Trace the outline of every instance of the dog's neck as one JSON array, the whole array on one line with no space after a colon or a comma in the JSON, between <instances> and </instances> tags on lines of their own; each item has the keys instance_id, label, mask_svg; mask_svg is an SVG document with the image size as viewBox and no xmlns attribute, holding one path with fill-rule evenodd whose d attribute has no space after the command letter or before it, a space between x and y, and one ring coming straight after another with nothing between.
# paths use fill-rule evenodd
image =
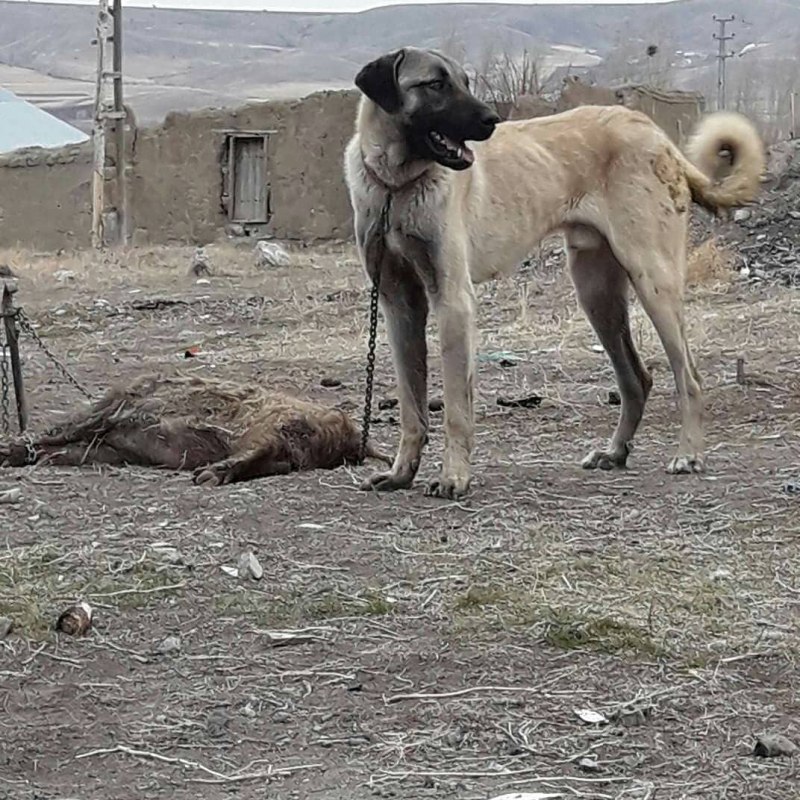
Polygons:
<instances>
[{"instance_id":1,"label":"dog's neck","mask_svg":"<svg viewBox=\"0 0 800 800\"><path fill-rule=\"evenodd\" d=\"M367 98L362 98L359 109L358 129L360 133L360 149L365 170L371 179L388 191L398 191L417 181L438 166L433 162L410 158L404 136L390 116Z\"/></svg>"}]
</instances>

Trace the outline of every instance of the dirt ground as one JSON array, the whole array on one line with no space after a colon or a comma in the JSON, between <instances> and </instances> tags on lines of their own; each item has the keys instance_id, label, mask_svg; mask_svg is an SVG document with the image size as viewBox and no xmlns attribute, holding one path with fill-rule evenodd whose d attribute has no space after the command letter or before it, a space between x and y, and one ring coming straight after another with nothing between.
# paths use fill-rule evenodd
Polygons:
<instances>
[{"instance_id":1,"label":"dirt ground","mask_svg":"<svg viewBox=\"0 0 800 800\"><path fill-rule=\"evenodd\" d=\"M657 800L798 798L799 758L754 756L755 737L777 733L800 742L800 361L800 299L788 288L731 282L694 289L689 304L691 340L707 390L708 473L671 477L663 471L677 443L678 419L672 380L652 329L636 308L636 337L657 381L627 472L587 473L577 465L586 451L609 436L619 410L608 403L614 375L576 304L564 272L547 268L481 288L478 430L473 491L457 504L426 498L422 492L442 453L441 413L432 414L434 432L414 490L377 496L357 490L373 465L283 477L213 489L194 487L188 475L135 469L71 470L37 467L0 473L0 491L19 487L20 502L0 506L0 613L16 626L0 644L0 799L204 798L355 800L374 797L475 799L526 791L537 797ZM186 276L191 249L141 250L95 258L80 254L55 260L17 251L0 255L20 276L18 297L43 340L91 391L152 369L262 381L346 407L360 420L367 294L352 252L347 246L297 250L290 267L259 271L248 248L210 247L215 274L206 285ZM81 400L29 337L22 344L34 427L45 427ZM54 634L53 624L63 608L85 598L95 609L94 629L83 639ZM376 402L395 396L390 356L382 327L377 360ZM375 408L374 439L386 448L397 443L396 410ZM253 550L265 570L259 583L228 574L245 550ZM541 396L539 407L508 409L497 397ZM436 347L431 349L433 397L439 393ZM274 646L278 631L301 631L287 645ZM742 356L747 380L736 383L736 360ZM322 378L337 378L342 386L323 389Z\"/></svg>"}]
</instances>

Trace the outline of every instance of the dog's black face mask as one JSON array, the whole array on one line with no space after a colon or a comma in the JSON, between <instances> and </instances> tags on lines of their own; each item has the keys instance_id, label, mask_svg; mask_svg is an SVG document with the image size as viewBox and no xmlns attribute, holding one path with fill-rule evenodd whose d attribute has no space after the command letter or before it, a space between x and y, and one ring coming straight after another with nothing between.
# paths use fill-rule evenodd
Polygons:
<instances>
[{"instance_id":1,"label":"dog's black face mask","mask_svg":"<svg viewBox=\"0 0 800 800\"><path fill-rule=\"evenodd\" d=\"M434 51L406 48L381 57L362 68L355 80L356 86L369 98L394 119L404 133L411 155L417 158L434 161L453 170L467 169L474 161L474 153L465 142L486 140L492 135L499 120L498 115L470 92L468 79L464 70L444 55Z\"/></svg>"}]
</instances>

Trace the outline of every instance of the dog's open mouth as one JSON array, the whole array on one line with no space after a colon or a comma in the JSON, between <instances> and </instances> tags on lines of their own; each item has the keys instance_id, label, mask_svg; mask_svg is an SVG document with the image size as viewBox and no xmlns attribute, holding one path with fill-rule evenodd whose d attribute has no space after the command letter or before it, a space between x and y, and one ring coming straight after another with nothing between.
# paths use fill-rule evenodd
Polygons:
<instances>
[{"instance_id":1,"label":"dog's open mouth","mask_svg":"<svg viewBox=\"0 0 800 800\"><path fill-rule=\"evenodd\" d=\"M450 164L462 166L470 166L474 161L474 152L463 142L458 142L435 130L428 133L428 140L432 150L438 158Z\"/></svg>"}]
</instances>

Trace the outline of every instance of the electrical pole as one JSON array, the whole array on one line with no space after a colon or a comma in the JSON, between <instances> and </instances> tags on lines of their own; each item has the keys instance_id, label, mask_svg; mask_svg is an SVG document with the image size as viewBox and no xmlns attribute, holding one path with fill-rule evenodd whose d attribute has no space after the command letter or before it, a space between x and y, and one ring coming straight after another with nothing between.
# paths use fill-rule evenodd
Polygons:
<instances>
[{"instance_id":1,"label":"electrical pole","mask_svg":"<svg viewBox=\"0 0 800 800\"><path fill-rule=\"evenodd\" d=\"M732 52L728 51L726 42L735 38L735 34L726 35L726 24L735 21L735 14L728 17L718 17L714 14L713 19L718 26L718 33L713 34L713 38L719 42L719 49L717 57L718 61L717 102L717 110L724 110L726 106L726 93L725 89L726 71L726 60L734 55Z\"/></svg>"},{"instance_id":2,"label":"electrical pole","mask_svg":"<svg viewBox=\"0 0 800 800\"><path fill-rule=\"evenodd\" d=\"M96 34L97 58L97 70L93 132L92 229L92 244L97 248L127 240L127 207L124 124L126 115L123 102L122 83L122 0L99 0ZM114 154L114 169L112 178L108 170L110 134L113 134ZM109 203L108 184L114 182L113 203Z\"/></svg>"}]
</instances>

